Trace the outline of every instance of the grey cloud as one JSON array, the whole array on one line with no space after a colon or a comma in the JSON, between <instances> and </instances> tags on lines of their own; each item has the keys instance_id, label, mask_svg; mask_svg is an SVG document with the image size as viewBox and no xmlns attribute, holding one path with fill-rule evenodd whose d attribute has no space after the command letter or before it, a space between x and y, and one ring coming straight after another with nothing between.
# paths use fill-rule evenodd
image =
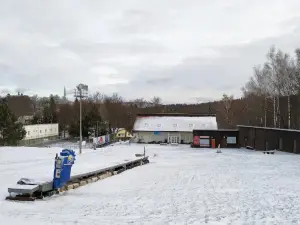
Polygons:
<instances>
[{"instance_id":1,"label":"grey cloud","mask_svg":"<svg viewBox=\"0 0 300 225\"><path fill-rule=\"evenodd\" d=\"M15 92L18 93L24 93L30 90L27 88L26 88L19 87L15 89Z\"/></svg>"},{"instance_id":2,"label":"grey cloud","mask_svg":"<svg viewBox=\"0 0 300 225\"><path fill-rule=\"evenodd\" d=\"M3 73L8 72L11 68L11 66L5 63L0 61L0 69L1 73Z\"/></svg>"},{"instance_id":3,"label":"grey cloud","mask_svg":"<svg viewBox=\"0 0 300 225\"><path fill-rule=\"evenodd\" d=\"M112 30L118 33L128 33L133 34L144 33L148 33L152 32L157 31L157 23L159 23L162 18L156 14L152 13L148 11L133 9L129 10L124 11L122 16L119 21L118 19L118 25Z\"/></svg>"},{"instance_id":4,"label":"grey cloud","mask_svg":"<svg viewBox=\"0 0 300 225\"><path fill-rule=\"evenodd\" d=\"M213 98L203 97L195 97L190 99L193 101L196 100L197 103L202 103L211 101L215 100Z\"/></svg>"},{"instance_id":5,"label":"grey cloud","mask_svg":"<svg viewBox=\"0 0 300 225\"><path fill-rule=\"evenodd\" d=\"M172 78L168 77L163 77L165 78L161 78L151 79L147 80L146 83L152 85L164 85L164 87L167 83L169 85L172 80Z\"/></svg>"},{"instance_id":6,"label":"grey cloud","mask_svg":"<svg viewBox=\"0 0 300 225\"><path fill-rule=\"evenodd\" d=\"M78 40L65 40L62 44L61 42L61 47L69 50L78 54L85 55L97 55L100 57L121 55L128 54L132 55L137 54L156 53L169 51L167 47L160 44L160 43L148 40L136 40L129 42L92 42L85 40Z\"/></svg>"},{"instance_id":7,"label":"grey cloud","mask_svg":"<svg viewBox=\"0 0 300 225\"><path fill-rule=\"evenodd\" d=\"M223 92L238 95L241 87L252 73L252 66L263 63L269 47L274 44L284 51L292 52L299 44L300 22L298 8L299 0L287 0L284 4L277 0L274 8L271 0L262 1L256 0L250 6L245 8L246 1L232 0L229 9L222 0L206 1L135 1L114 1L104 0L85 2L65 0L26 2L19 0L1 1L0 8L0 87L13 91L17 88L25 88L43 95L62 94L64 85L70 90L79 83L87 83L94 90L108 93L117 92L129 99L139 97L150 98L156 95L161 96L164 101L195 101L221 97ZM122 78L128 80L128 84L101 84L101 79ZM276 19L267 20L277 10ZM254 9L259 9L254 19L252 15ZM247 39L249 44L237 44ZM116 73L103 74L103 71L112 71ZM262 22L253 25L253 20ZM292 19L286 15L295 15ZM207 22L207 15L212 15ZM227 42L234 45L226 46ZM208 50L207 54L201 51Z\"/></svg>"},{"instance_id":8,"label":"grey cloud","mask_svg":"<svg viewBox=\"0 0 300 225\"><path fill-rule=\"evenodd\" d=\"M193 57L184 59L182 64L158 71L155 71L158 77L168 77L169 81L172 81L160 86L165 90L173 93L175 99L183 96L186 101L194 102L199 100L204 101L214 100L222 97L222 93L232 94L238 97L241 95L241 88L247 81L252 74L254 66L265 62L265 57L272 44L276 45L279 48L292 54L295 48L299 46L300 33L294 32L293 34L275 38L270 38L263 40L242 45L234 46L229 46L218 48L215 50L221 53L221 57L213 59L203 59L203 57ZM143 82L138 82L139 87L137 90L142 93L150 87L151 82L141 83ZM137 83L133 82L122 89L125 95L130 95L129 91L133 86L137 86ZM154 71L152 70L147 71L143 70L137 77L150 77ZM195 96L190 90L198 91L200 93ZM161 92L161 96L164 100L164 92ZM209 96L207 96L207 91L209 90Z\"/></svg>"},{"instance_id":9,"label":"grey cloud","mask_svg":"<svg viewBox=\"0 0 300 225\"><path fill-rule=\"evenodd\" d=\"M0 89L2 91L0 93L5 95L11 93L11 90L6 88L4 89Z\"/></svg>"}]
</instances>

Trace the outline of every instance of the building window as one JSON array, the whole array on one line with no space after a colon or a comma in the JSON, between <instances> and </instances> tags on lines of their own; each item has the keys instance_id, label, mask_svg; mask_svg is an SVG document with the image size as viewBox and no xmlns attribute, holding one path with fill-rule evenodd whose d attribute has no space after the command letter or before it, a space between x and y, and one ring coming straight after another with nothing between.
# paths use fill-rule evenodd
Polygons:
<instances>
[{"instance_id":1,"label":"building window","mask_svg":"<svg viewBox=\"0 0 300 225\"><path fill-rule=\"evenodd\" d=\"M209 147L210 145L210 139L208 138L200 138L199 143L200 141L200 146L205 147Z\"/></svg>"},{"instance_id":2,"label":"building window","mask_svg":"<svg viewBox=\"0 0 300 225\"><path fill-rule=\"evenodd\" d=\"M161 124L157 124L157 127L161 127Z\"/></svg>"},{"instance_id":3,"label":"building window","mask_svg":"<svg viewBox=\"0 0 300 225\"><path fill-rule=\"evenodd\" d=\"M227 137L227 141L226 139L227 144L236 144L237 143L236 138L237 137Z\"/></svg>"},{"instance_id":4,"label":"building window","mask_svg":"<svg viewBox=\"0 0 300 225\"><path fill-rule=\"evenodd\" d=\"M193 127L195 125L193 124L189 124L189 127Z\"/></svg>"},{"instance_id":5,"label":"building window","mask_svg":"<svg viewBox=\"0 0 300 225\"><path fill-rule=\"evenodd\" d=\"M42 133L42 130L40 130L40 133Z\"/></svg>"},{"instance_id":6,"label":"building window","mask_svg":"<svg viewBox=\"0 0 300 225\"><path fill-rule=\"evenodd\" d=\"M177 127L178 124L173 124L173 127Z\"/></svg>"},{"instance_id":7,"label":"building window","mask_svg":"<svg viewBox=\"0 0 300 225\"><path fill-rule=\"evenodd\" d=\"M45 129L45 134L47 131L47 129Z\"/></svg>"},{"instance_id":8,"label":"building window","mask_svg":"<svg viewBox=\"0 0 300 225\"><path fill-rule=\"evenodd\" d=\"M30 135L30 131L28 131L27 134Z\"/></svg>"},{"instance_id":9,"label":"building window","mask_svg":"<svg viewBox=\"0 0 300 225\"><path fill-rule=\"evenodd\" d=\"M148 123L145 123L145 127L148 127Z\"/></svg>"}]
</instances>

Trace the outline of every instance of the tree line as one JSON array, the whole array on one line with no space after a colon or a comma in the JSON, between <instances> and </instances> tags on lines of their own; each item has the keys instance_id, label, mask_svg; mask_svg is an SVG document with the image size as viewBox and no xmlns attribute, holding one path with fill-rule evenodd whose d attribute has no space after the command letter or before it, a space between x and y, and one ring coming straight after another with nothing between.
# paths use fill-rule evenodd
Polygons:
<instances>
[{"instance_id":1,"label":"tree line","mask_svg":"<svg viewBox=\"0 0 300 225\"><path fill-rule=\"evenodd\" d=\"M156 106L161 105L161 100L159 97L155 97L150 101L146 101L142 98L131 101L126 101L119 95L115 93L110 96L97 92L92 94L86 99L82 99L82 133L85 138L95 135L97 136L112 132L113 129L124 128L130 131L131 130L137 113L143 108L150 108ZM63 101L63 99L58 96L51 95L48 98L44 97L40 98L37 96L32 97L32 101L34 102L35 114L33 119L29 124L50 123L59 123L59 129L63 138L67 133L75 138L79 136L79 119L80 106L79 99L75 99L73 102L69 101Z\"/></svg>"},{"instance_id":2,"label":"tree line","mask_svg":"<svg viewBox=\"0 0 300 225\"><path fill-rule=\"evenodd\" d=\"M155 97L150 101L140 98L130 101L126 100L121 96L116 93L110 96L97 92L92 94L86 99L82 100L83 137L88 137L92 135L101 135L111 131L116 128L125 128L131 132L137 113L193 113L216 114L218 122L220 128L234 128L238 125L262 126L295 129L300 129L300 107L298 106L300 102L300 50L296 49L294 55L290 55L279 50L272 46L266 55L266 61L260 65L255 66L253 70L253 74L242 88L243 94L241 98L235 99L231 95L224 94L222 99L218 101L196 104L171 104L167 105L163 104L161 98ZM34 119L29 122L33 124L44 123L54 123L58 122L62 137L66 132L73 136L79 136L79 100L69 101L58 96L52 95L48 97L31 96L34 108Z\"/></svg>"},{"instance_id":3,"label":"tree line","mask_svg":"<svg viewBox=\"0 0 300 225\"><path fill-rule=\"evenodd\" d=\"M115 94L112 96L106 96L100 93L96 93L91 96L88 101L98 109L102 120L108 121L112 127L123 127L131 130L137 113L169 113L177 112L180 113L206 113L216 114L220 128L233 128L237 125L246 125L296 129L300 129L300 107L298 107L300 100L300 49L296 49L293 56L272 46L266 54L266 61L259 65L254 66L252 75L242 88L243 94L241 98L235 99L231 95L224 94L222 99L218 101L196 104L179 104L163 105L162 101L159 97L155 97L149 102L141 98L129 102L124 100L121 96Z\"/></svg>"}]
</instances>

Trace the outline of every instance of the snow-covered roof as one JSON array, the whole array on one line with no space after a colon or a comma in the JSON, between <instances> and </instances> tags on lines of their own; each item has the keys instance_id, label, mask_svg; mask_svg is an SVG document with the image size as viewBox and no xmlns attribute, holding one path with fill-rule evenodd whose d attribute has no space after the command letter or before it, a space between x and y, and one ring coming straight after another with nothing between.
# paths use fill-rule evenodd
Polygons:
<instances>
[{"instance_id":1,"label":"snow-covered roof","mask_svg":"<svg viewBox=\"0 0 300 225\"><path fill-rule=\"evenodd\" d=\"M194 130L217 130L218 128L216 118L215 116L137 116L133 129L135 131L172 131L191 132Z\"/></svg>"}]
</instances>

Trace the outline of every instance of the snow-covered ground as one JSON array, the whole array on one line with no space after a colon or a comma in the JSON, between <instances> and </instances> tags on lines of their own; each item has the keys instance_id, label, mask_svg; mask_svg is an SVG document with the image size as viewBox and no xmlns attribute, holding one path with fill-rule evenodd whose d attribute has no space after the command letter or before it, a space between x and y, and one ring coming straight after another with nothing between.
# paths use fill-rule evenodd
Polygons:
<instances>
[{"instance_id":1,"label":"snow-covered ground","mask_svg":"<svg viewBox=\"0 0 300 225\"><path fill-rule=\"evenodd\" d=\"M247 150L227 149L220 154L211 149L193 149L186 146L166 146L148 145L146 149L150 159L150 164L132 169L120 174L62 194L48 199L34 202L10 202L2 200L6 196L8 184L14 184L19 178L24 177L47 179L52 177L53 157L61 149L55 148L0 148L0 193L2 198L0 202L0 218L1 224L29 224L33 225L42 224L106 224L110 225L121 224L157 224L161 225L170 224L285 224L300 224L300 156L292 154L278 152L274 155L265 155L260 152L255 152ZM117 145L93 151L91 150L78 157L73 171L74 173L99 168L134 157L134 153L143 153L143 145Z\"/></svg>"}]
</instances>

